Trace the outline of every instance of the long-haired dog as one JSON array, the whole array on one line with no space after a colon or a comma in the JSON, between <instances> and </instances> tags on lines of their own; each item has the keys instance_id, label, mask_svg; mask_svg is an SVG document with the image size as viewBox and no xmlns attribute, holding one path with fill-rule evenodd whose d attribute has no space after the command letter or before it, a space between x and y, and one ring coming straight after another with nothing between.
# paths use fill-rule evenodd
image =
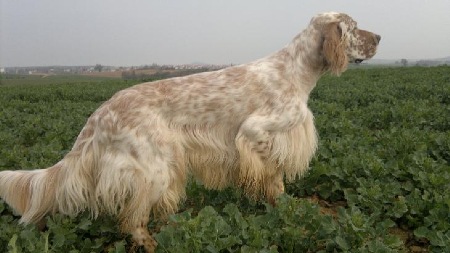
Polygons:
<instances>
[{"instance_id":1,"label":"long-haired dog","mask_svg":"<svg viewBox=\"0 0 450 253\"><path fill-rule=\"evenodd\" d=\"M317 146L317 138L312 114L307 105L309 95L321 75L328 71L337 75L344 72L349 62L358 62L373 57L381 36L357 28L357 23L345 13L322 13L312 18L309 26L280 51L253 62L216 71L140 84L118 92L92 114L76 140L72 149L60 162L46 169L27 171L0 171L0 196L20 214L22 223L39 223L46 215L58 212L72 216L88 209L94 218L102 214L112 215L118 218L122 232L131 234L134 241L148 252L153 252L157 244L146 227L152 213L154 218L176 213L179 201L185 197L185 189L188 172L208 188L220 189L230 185L240 187L252 198L264 198L272 204L284 190L284 179L291 181L305 172Z\"/></svg>"}]
</instances>

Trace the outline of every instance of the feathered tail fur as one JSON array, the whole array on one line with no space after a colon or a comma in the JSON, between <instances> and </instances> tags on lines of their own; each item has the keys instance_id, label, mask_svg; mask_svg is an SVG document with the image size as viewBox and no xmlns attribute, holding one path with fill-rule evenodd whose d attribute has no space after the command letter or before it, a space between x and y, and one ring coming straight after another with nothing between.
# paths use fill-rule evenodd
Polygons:
<instances>
[{"instance_id":1,"label":"feathered tail fur","mask_svg":"<svg viewBox=\"0 0 450 253\"><path fill-rule=\"evenodd\" d=\"M57 164L49 168L40 170L26 171L22 170L16 171L0 171L0 196L21 215L21 222L26 223L38 223L46 214L54 212L56 207L55 194L61 169L61 164Z\"/></svg>"},{"instance_id":2,"label":"feathered tail fur","mask_svg":"<svg viewBox=\"0 0 450 253\"><path fill-rule=\"evenodd\" d=\"M21 215L21 222L38 224L46 215L50 215L57 212L65 215L74 216L88 209L94 219L101 214L108 214L118 217L123 232L129 232L141 223L142 219L147 218L152 210L155 215L163 216L173 213L178 209L178 203L184 196L184 184L186 177L181 163L171 162L171 169L162 163L156 165L152 163L153 157L144 160L121 150L109 148L105 144L99 145L102 141L100 131L85 135L83 130L73 148L62 160L53 166L46 169L32 170L0 171L0 197L4 200ZM182 157L182 153L176 153L174 157ZM144 150L151 150L155 147L149 147Z\"/></svg>"}]
</instances>

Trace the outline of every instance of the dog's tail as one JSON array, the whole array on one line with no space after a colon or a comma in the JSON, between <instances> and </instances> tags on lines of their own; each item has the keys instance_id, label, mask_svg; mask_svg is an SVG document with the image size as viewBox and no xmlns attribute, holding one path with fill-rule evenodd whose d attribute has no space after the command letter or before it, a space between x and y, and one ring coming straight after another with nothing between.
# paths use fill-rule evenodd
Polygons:
<instances>
[{"instance_id":1,"label":"dog's tail","mask_svg":"<svg viewBox=\"0 0 450 253\"><path fill-rule=\"evenodd\" d=\"M55 194L57 178L59 176L61 169L61 165L59 163L46 169L35 170L27 171L23 170L13 171L0 171L0 197L6 201L15 211L22 215L21 222L26 223L37 223L48 213L52 212L55 207Z\"/></svg>"},{"instance_id":2,"label":"dog's tail","mask_svg":"<svg viewBox=\"0 0 450 253\"><path fill-rule=\"evenodd\" d=\"M98 207L93 198L93 190L92 167L95 152L89 152L91 145L86 145L87 149L82 152L78 150L72 150L58 163L46 169L7 171L0 171L0 197L6 201L12 208L22 216L20 222L25 223L37 223L41 221L44 216L58 212L70 216L75 216L89 207L94 217L99 213Z\"/></svg>"}]
</instances>

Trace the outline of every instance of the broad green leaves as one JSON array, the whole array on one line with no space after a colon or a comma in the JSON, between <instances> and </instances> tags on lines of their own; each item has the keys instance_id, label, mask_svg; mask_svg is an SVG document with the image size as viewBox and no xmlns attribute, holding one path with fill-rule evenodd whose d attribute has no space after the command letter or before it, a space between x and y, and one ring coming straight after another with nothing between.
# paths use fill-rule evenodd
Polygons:
<instances>
[{"instance_id":1,"label":"broad green leaves","mask_svg":"<svg viewBox=\"0 0 450 253\"><path fill-rule=\"evenodd\" d=\"M423 250L431 252L450 252L450 67L412 68L355 69L347 71L340 78L324 76L313 92L309 103L314 115L320 138L319 149L306 176L287 186L288 196L283 196L276 208L246 199L239 190L210 191L190 181L187 187L187 199L179 213L170 217L168 223L152 222L150 228L162 228L155 236L159 243L158 252L405 252ZM54 79L37 84L7 85L0 85L0 170L44 168L54 164L66 154L90 114L116 91L130 85L119 80L100 80ZM6 204L0 201L0 252L126 252L132 247L127 237L120 234L115 220L105 216L93 221L85 214L72 218L57 215L47 220L48 231L39 232L32 226L20 226L17 218Z\"/></svg>"}]
</instances>

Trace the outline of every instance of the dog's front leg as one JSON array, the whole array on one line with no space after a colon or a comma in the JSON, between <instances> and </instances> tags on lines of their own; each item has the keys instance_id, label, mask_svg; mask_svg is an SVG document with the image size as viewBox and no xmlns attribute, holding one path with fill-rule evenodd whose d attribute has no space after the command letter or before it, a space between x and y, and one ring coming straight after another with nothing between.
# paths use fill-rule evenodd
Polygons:
<instances>
[{"instance_id":1,"label":"dog's front leg","mask_svg":"<svg viewBox=\"0 0 450 253\"><path fill-rule=\"evenodd\" d=\"M268 159L270 155L271 143L273 138L268 131L264 129L264 125L258 125L258 121L256 117L247 120L241 127L240 132L239 130L238 138L245 138L248 142L249 147L254 154L255 155L259 156L260 159L264 160Z\"/></svg>"},{"instance_id":2,"label":"dog's front leg","mask_svg":"<svg viewBox=\"0 0 450 253\"><path fill-rule=\"evenodd\" d=\"M265 190L265 197L267 202L274 206L276 205L276 201L279 196L285 192L285 187L283 179L283 173L279 172L270 179L270 184L268 184L266 189Z\"/></svg>"},{"instance_id":3,"label":"dog's front leg","mask_svg":"<svg viewBox=\"0 0 450 253\"><path fill-rule=\"evenodd\" d=\"M253 198L266 197L267 201L274 204L277 197L284 192L283 173L278 163L278 155L271 150L273 139L275 134L288 130L300 121L303 115L300 112L296 113L280 114L278 111L278 114L254 115L248 118L241 126L235 141L239 156L240 167L239 184L245 191L247 195Z\"/></svg>"}]
</instances>

